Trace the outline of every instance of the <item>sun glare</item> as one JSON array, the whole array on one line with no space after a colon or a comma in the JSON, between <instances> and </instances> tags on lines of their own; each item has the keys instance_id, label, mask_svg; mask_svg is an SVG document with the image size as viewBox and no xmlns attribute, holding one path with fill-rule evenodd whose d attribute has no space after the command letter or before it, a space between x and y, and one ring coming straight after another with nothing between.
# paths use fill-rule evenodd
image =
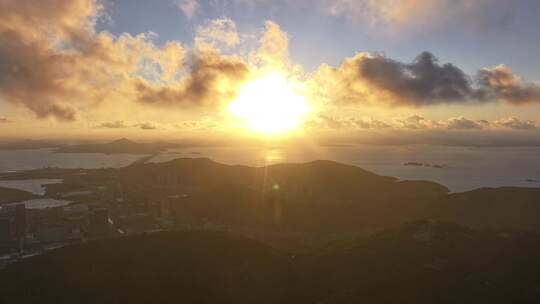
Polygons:
<instances>
[{"instance_id":1,"label":"sun glare","mask_svg":"<svg viewBox=\"0 0 540 304\"><path fill-rule=\"evenodd\" d=\"M236 118L240 119L243 127L256 132L271 135L281 134L298 129L300 127L305 116L310 110L307 98L298 93L298 88L286 78L283 74L275 72L263 76L250 81L241 87L238 97L230 104L228 109Z\"/></svg>"}]
</instances>

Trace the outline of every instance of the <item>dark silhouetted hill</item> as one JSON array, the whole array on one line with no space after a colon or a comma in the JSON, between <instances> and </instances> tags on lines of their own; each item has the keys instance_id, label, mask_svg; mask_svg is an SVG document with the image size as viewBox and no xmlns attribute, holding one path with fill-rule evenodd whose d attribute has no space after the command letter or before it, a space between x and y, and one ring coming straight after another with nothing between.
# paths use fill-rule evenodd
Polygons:
<instances>
[{"instance_id":1,"label":"dark silhouetted hill","mask_svg":"<svg viewBox=\"0 0 540 304\"><path fill-rule=\"evenodd\" d=\"M106 188L110 197L122 196L127 204L143 204L147 202L171 201L171 205L181 222L198 225L213 224L262 230L272 232L301 234L372 233L382 229L388 229L410 221L427 219L451 222L477 229L498 229L528 231L540 231L540 188L504 188L482 189L460 193L449 194L447 188L437 183L426 181L401 181L391 177L380 176L357 167L329 161L316 161L299 164L282 164L263 167L231 166L217 163L205 158L185 158L163 163L137 163L121 169L103 169L76 171L59 171L50 176L63 179L65 183L49 186L48 190L54 195L54 191L65 192L80 190L81 185ZM24 173L31 177L47 178L46 172ZM172 201L168 197L178 197Z\"/></svg>"},{"instance_id":2,"label":"dark silhouetted hill","mask_svg":"<svg viewBox=\"0 0 540 304\"><path fill-rule=\"evenodd\" d=\"M502 187L500 188L483 188L462 193L450 194L440 206L437 212L440 219L449 220L459 224L481 229L495 229L528 230L540 231L540 188L530 188Z\"/></svg>"},{"instance_id":3,"label":"dark silhouetted hill","mask_svg":"<svg viewBox=\"0 0 540 304\"><path fill-rule=\"evenodd\" d=\"M301 164L283 164L257 168L242 166L230 166L217 163L205 158L201 159L179 159L164 163L151 163L132 166L119 170L117 180L125 188L137 192L132 199L155 199L161 195L186 193L186 198L175 202L178 214L188 215L193 218L204 218L212 223L249 225L299 232L347 232L386 227L415 219L429 217L429 212L432 204L446 197L449 189L436 183L420 181L399 181L391 177L380 176L357 167L329 161L317 161Z\"/></svg>"},{"instance_id":4,"label":"dark silhouetted hill","mask_svg":"<svg viewBox=\"0 0 540 304\"><path fill-rule=\"evenodd\" d=\"M0 297L1 303L131 303L279 303L285 299L283 259L273 254L270 248L254 241L222 233L204 232L165 233L153 234L106 240L64 248L25 260L0 272L0 283L2 290Z\"/></svg>"},{"instance_id":5,"label":"dark silhouetted hill","mask_svg":"<svg viewBox=\"0 0 540 304\"><path fill-rule=\"evenodd\" d=\"M347 242L335 243L306 255L294 255L274 252L271 248L254 241L223 233L209 232L169 232L106 240L59 249L40 256L27 259L0 272L1 299L6 303L232 303L332 303L538 303L540 299L540 240L537 234L504 234L480 232L449 224L419 221L369 237Z\"/></svg>"}]
</instances>

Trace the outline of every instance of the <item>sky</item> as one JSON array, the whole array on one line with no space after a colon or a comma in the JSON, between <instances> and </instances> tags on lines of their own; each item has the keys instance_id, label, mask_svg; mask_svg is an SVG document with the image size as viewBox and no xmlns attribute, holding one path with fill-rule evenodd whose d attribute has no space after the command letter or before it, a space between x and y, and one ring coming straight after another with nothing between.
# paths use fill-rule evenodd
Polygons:
<instances>
[{"instance_id":1,"label":"sky","mask_svg":"<svg viewBox=\"0 0 540 304\"><path fill-rule=\"evenodd\" d=\"M537 144L540 126L540 2L532 0L294 0L41 0L0 0L0 138L113 138L119 136L151 139L166 138L221 138L225 135L269 137L252 125L264 122L275 127L276 117L292 117L294 129L278 136L324 137L344 141L364 141L378 143L413 143L511 145ZM236 116L229 109L241 99L247 118ZM308 105L309 111L299 114L296 102L300 98ZM299 96L290 99L287 90Z\"/></svg>"}]
</instances>

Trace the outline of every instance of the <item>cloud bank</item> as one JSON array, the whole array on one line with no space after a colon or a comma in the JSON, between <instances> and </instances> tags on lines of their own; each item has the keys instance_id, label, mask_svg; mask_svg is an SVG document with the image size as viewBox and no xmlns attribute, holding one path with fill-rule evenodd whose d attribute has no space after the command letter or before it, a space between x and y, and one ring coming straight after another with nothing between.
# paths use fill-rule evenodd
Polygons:
<instances>
[{"instance_id":1,"label":"cloud bank","mask_svg":"<svg viewBox=\"0 0 540 304\"><path fill-rule=\"evenodd\" d=\"M405 63L397 61L380 54L360 53L351 58L346 59L338 68L327 65L321 65L315 77L315 85L318 89L318 94L333 102L351 104L418 107L441 104L461 104L480 103L492 101L501 101L513 104L540 103L540 85L524 81L505 66L481 69L476 76L472 77L466 74L458 67L450 63L441 64L435 56L428 52L423 52L410 63Z\"/></svg>"},{"instance_id":2,"label":"cloud bank","mask_svg":"<svg viewBox=\"0 0 540 304\"><path fill-rule=\"evenodd\" d=\"M292 61L289 54L289 36L276 22L266 21L259 32L254 35L256 43L247 45L233 20L226 18L208 20L196 28L193 46L175 40L157 45L154 33L114 35L96 30L96 22L106 12L98 0L45 0L39 1L1 0L0 5L0 101L27 109L39 119L53 118L59 121L72 121L105 103L114 105L126 102L128 106L157 109L201 109L208 113L217 112L235 97L241 85L259 73L272 69L279 70L306 85L309 98L321 105L318 115L310 122L313 127L327 129L353 128L364 129L390 129L394 128L421 129L476 130L494 128L521 130L536 129L536 122L512 118L489 122L458 117L435 121L418 116L402 117L391 122L370 118L335 118L325 113L325 105L338 108L342 106L392 108L406 107L417 108L449 104L478 104L498 102L514 105L540 104L540 85L523 79L504 65L480 69L476 75L468 75L456 64L442 63L431 52L422 52L410 62L402 62L378 53L359 53L345 60L338 66L323 64L314 73L307 73ZM388 22L407 22L411 17L428 15L436 8L461 13L483 7L483 1L360 1L339 0L321 2L331 15L369 14ZM174 3L189 19L201 12L199 1L181 0ZM124 128L123 120L100 124L102 128ZM246 4L247 0L234 0Z\"/></svg>"}]
</instances>

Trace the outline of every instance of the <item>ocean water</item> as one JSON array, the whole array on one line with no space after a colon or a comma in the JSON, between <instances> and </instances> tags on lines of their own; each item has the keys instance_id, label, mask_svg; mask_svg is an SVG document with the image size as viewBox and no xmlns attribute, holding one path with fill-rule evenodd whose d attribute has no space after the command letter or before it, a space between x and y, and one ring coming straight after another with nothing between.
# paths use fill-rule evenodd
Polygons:
<instances>
[{"instance_id":1,"label":"ocean water","mask_svg":"<svg viewBox=\"0 0 540 304\"><path fill-rule=\"evenodd\" d=\"M256 148L216 147L175 149L157 156L150 162L162 162L181 157L195 158L206 157L225 164L259 166L267 164L304 162L321 159L333 160L342 163L354 165L381 175L393 176L405 180L428 180L437 182L446 186L454 193L484 187L518 186L523 187L540 187L540 147L498 147L494 148L478 147L456 147L424 145L378 146L370 145L347 146L288 148ZM38 150L0 151L0 172L34 169L49 166L68 168L93 168L126 166L143 156L141 155L68 154L56 153L46 149ZM404 166L408 161L445 167L437 168L421 166Z\"/></svg>"}]
</instances>

